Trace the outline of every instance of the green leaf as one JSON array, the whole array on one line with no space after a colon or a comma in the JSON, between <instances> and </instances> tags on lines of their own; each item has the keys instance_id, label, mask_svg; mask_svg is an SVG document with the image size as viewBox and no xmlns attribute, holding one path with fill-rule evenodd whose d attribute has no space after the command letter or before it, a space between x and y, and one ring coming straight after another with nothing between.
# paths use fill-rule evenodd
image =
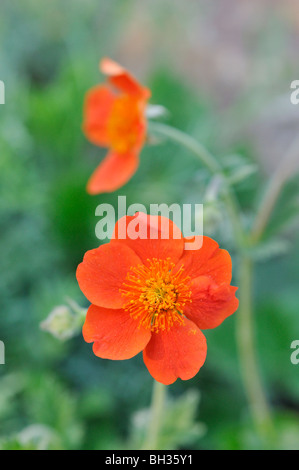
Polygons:
<instances>
[{"instance_id":1,"label":"green leaf","mask_svg":"<svg viewBox=\"0 0 299 470\"><path fill-rule=\"evenodd\" d=\"M248 249L247 254L254 260L258 262L264 262L276 257L284 255L288 253L291 248L291 244L288 240L280 238L275 238L277 239L272 239L262 242L255 246Z\"/></svg>"}]
</instances>

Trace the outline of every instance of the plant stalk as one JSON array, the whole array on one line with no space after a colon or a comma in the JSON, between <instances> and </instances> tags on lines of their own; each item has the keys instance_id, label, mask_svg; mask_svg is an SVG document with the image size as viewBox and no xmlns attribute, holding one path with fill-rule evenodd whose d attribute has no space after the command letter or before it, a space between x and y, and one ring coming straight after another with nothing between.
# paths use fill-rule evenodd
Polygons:
<instances>
[{"instance_id":1,"label":"plant stalk","mask_svg":"<svg viewBox=\"0 0 299 470\"><path fill-rule=\"evenodd\" d=\"M252 289L253 263L244 252L248 245L248 239L243 227L239 208L235 196L231 190L219 163L203 146L190 136L181 131L164 124L158 123L150 123L150 130L164 136L180 144L191 151L210 171L213 174L221 176L223 183L223 197L233 226L236 243L240 258L240 305L237 317L237 338L239 350L242 375L245 390L254 423L261 437L266 439L273 434L273 429L270 411L265 395L257 365L254 340L253 309L252 301L253 295Z\"/></svg>"},{"instance_id":2,"label":"plant stalk","mask_svg":"<svg viewBox=\"0 0 299 470\"><path fill-rule=\"evenodd\" d=\"M297 136L291 145L285 156L281 161L269 183L263 199L261 203L253 226L252 235L252 240L256 243L260 240L266 228L274 208L284 185L287 180L291 175L299 158L299 139Z\"/></svg>"},{"instance_id":3,"label":"plant stalk","mask_svg":"<svg viewBox=\"0 0 299 470\"><path fill-rule=\"evenodd\" d=\"M159 435L161 428L163 411L165 403L166 391L166 386L154 380L150 413L150 420L145 441L142 447L143 450L158 450L159 444Z\"/></svg>"},{"instance_id":4,"label":"plant stalk","mask_svg":"<svg viewBox=\"0 0 299 470\"><path fill-rule=\"evenodd\" d=\"M167 138L178 143L189 150L193 156L194 156L214 175L220 176L222 184L222 193L234 230L234 235L236 239L237 247L242 248L246 245L246 236L242 227L240 213L237 201L227 182L227 180L220 165L213 155L200 143L195 139L182 131L162 123L151 122L149 125L149 129L155 133L162 135Z\"/></svg>"},{"instance_id":5,"label":"plant stalk","mask_svg":"<svg viewBox=\"0 0 299 470\"><path fill-rule=\"evenodd\" d=\"M239 276L240 284L240 306L236 317L237 325L237 338L240 357L242 375L248 402L250 407L253 419L260 436L267 441L273 434L273 427L270 410L265 396L258 368L256 354L256 347L254 339L253 310L253 284L253 264L251 259L243 256L240 261L240 272Z\"/></svg>"}]
</instances>

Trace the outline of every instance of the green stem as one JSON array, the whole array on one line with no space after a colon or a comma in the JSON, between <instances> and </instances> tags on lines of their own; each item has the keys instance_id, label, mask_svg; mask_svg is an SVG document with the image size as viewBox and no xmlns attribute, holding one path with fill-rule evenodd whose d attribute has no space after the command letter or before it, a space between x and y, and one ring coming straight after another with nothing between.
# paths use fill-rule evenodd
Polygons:
<instances>
[{"instance_id":1,"label":"green stem","mask_svg":"<svg viewBox=\"0 0 299 470\"><path fill-rule=\"evenodd\" d=\"M146 438L142 450L158 450L159 434L162 422L162 416L165 403L166 390L166 386L156 381L154 381L153 387L152 400L150 412L150 420Z\"/></svg>"},{"instance_id":2,"label":"green stem","mask_svg":"<svg viewBox=\"0 0 299 470\"><path fill-rule=\"evenodd\" d=\"M297 136L291 145L285 156L281 161L273 176L270 181L258 211L257 216L254 222L252 233L252 239L256 244L263 235L280 194L283 187L288 178L290 177L295 168L299 155L299 139Z\"/></svg>"},{"instance_id":3,"label":"green stem","mask_svg":"<svg viewBox=\"0 0 299 470\"><path fill-rule=\"evenodd\" d=\"M272 423L269 409L258 370L255 352L252 301L252 261L246 257L243 249L247 247L248 239L242 224L241 215L235 195L233 194L220 165L217 161L203 146L190 136L181 131L164 124L156 123L150 123L150 130L156 133L164 136L180 144L191 151L210 171L213 174L221 176L223 183L223 196L232 224L237 247L239 252L241 265L240 274L240 304L238 316L237 336L244 387L246 391L247 398L256 427L262 437L270 435L272 428Z\"/></svg>"},{"instance_id":4,"label":"green stem","mask_svg":"<svg viewBox=\"0 0 299 470\"><path fill-rule=\"evenodd\" d=\"M160 134L170 139L179 143L186 148L188 148L193 154L197 156L206 167L214 174L221 173L221 168L217 160L213 156L205 147L192 137L180 130L166 124L153 122L149 122L149 129L155 133Z\"/></svg>"},{"instance_id":5,"label":"green stem","mask_svg":"<svg viewBox=\"0 0 299 470\"><path fill-rule=\"evenodd\" d=\"M150 122L149 125L149 129L154 133L162 135L167 138L178 143L189 150L203 165L207 167L210 172L214 175L218 175L221 179L222 185L223 197L233 225L236 240L238 248L243 248L246 244L246 236L242 227L240 213L237 201L229 186L226 178L219 163L209 151L200 143L197 140L181 131L168 125L160 123Z\"/></svg>"},{"instance_id":6,"label":"green stem","mask_svg":"<svg viewBox=\"0 0 299 470\"><path fill-rule=\"evenodd\" d=\"M273 435L273 428L270 411L264 392L257 364L255 343L253 333L254 329L253 320L253 307L252 303L253 293L253 264L251 260L245 256L241 257L240 268L240 306L236 317L237 323L237 336L241 366L241 371L248 401L250 405L252 416L261 437L267 440Z\"/></svg>"}]
</instances>

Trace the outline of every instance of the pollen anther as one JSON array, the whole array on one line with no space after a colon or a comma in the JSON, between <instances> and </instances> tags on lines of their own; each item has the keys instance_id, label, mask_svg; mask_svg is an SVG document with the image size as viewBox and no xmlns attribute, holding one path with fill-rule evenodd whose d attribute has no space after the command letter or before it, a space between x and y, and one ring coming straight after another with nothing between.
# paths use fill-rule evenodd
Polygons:
<instances>
[{"instance_id":1,"label":"pollen anther","mask_svg":"<svg viewBox=\"0 0 299 470\"><path fill-rule=\"evenodd\" d=\"M184 318L183 311L186 303L191 301L190 276L184 276L184 268L182 265L179 269L175 269L175 264L168 258L164 260L154 258L148 259L146 264L131 267L128 273L121 292L126 301L124 309L128 311L131 317L140 321L139 325L152 330L154 332L161 330L168 330L175 324L184 324Z\"/></svg>"}]
</instances>

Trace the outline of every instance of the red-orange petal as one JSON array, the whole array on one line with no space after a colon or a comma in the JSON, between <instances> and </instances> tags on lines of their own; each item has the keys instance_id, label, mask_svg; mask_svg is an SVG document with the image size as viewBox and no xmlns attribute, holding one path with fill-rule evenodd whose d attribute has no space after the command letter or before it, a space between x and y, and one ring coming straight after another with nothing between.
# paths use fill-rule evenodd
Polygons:
<instances>
[{"instance_id":1,"label":"red-orange petal","mask_svg":"<svg viewBox=\"0 0 299 470\"><path fill-rule=\"evenodd\" d=\"M178 263L178 267L183 265L185 273L192 278L195 278L201 276L208 276L215 282L218 284L223 283L230 283L232 276L232 262L229 254L225 249L220 249L218 243L212 239L206 236L196 238L201 239L202 245L198 250L185 250L182 257Z\"/></svg>"},{"instance_id":2,"label":"red-orange petal","mask_svg":"<svg viewBox=\"0 0 299 470\"><path fill-rule=\"evenodd\" d=\"M86 94L84 105L83 131L88 139L93 143L100 146L109 146L109 138L107 128L108 119L115 100L115 95L108 85L98 85L98 86L91 88Z\"/></svg>"},{"instance_id":3,"label":"red-orange petal","mask_svg":"<svg viewBox=\"0 0 299 470\"><path fill-rule=\"evenodd\" d=\"M125 310L121 309L116 310L102 308L91 304L88 310L85 322L83 328L83 336L86 342L90 343L94 342L93 349L95 355L104 359L119 360L129 359L133 357L143 350L151 338L151 334L150 330L140 327L138 321L132 319Z\"/></svg>"},{"instance_id":4,"label":"red-orange petal","mask_svg":"<svg viewBox=\"0 0 299 470\"><path fill-rule=\"evenodd\" d=\"M150 373L154 379L166 385L172 384L178 378L185 380L190 379L196 375L204 363L206 358L207 350L206 338L196 325L185 318L184 325L172 326L169 331L161 331L152 334L152 337L145 349L143 353L144 362Z\"/></svg>"},{"instance_id":5,"label":"red-orange petal","mask_svg":"<svg viewBox=\"0 0 299 470\"><path fill-rule=\"evenodd\" d=\"M111 243L117 241L126 245L133 249L143 262L153 258L161 259L165 259L169 258L176 263L182 255L184 247L184 241L183 236L179 228L168 218L160 216L152 216L138 211L134 216L127 216L120 218L116 224Z\"/></svg>"},{"instance_id":6,"label":"red-orange petal","mask_svg":"<svg viewBox=\"0 0 299 470\"><path fill-rule=\"evenodd\" d=\"M128 94L135 94L139 95L141 99L147 100L152 95L149 89L140 85L138 81L124 68L114 61L109 58L103 58L100 63L100 69L103 74L107 75L110 83L117 88L122 91Z\"/></svg>"},{"instance_id":7,"label":"red-orange petal","mask_svg":"<svg viewBox=\"0 0 299 470\"><path fill-rule=\"evenodd\" d=\"M82 263L78 265L76 276L81 290L90 302L101 307L117 309L121 308L124 302L119 290L122 286L128 272L132 266L140 265L141 261L132 249L120 243L108 244L102 245L98 248L88 251L85 255Z\"/></svg>"},{"instance_id":8,"label":"red-orange petal","mask_svg":"<svg viewBox=\"0 0 299 470\"><path fill-rule=\"evenodd\" d=\"M227 284L216 285L209 277L204 276L193 279L191 284L192 296L192 303L187 303L184 309L184 314L201 329L210 329L219 326L226 318L234 313L238 309L239 302L235 295L236 289L238 288Z\"/></svg>"},{"instance_id":9,"label":"red-orange petal","mask_svg":"<svg viewBox=\"0 0 299 470\"><path fill-rule=\"evenodd\" d=\"M127 183L137 170L139 163L139 155L135 152L128 152L124 154L120 154L112 150L108 154L96 169L90 178L87 185L87 192L92 195L111 192L115 191Z\"/></svg>"}]
</instances>

